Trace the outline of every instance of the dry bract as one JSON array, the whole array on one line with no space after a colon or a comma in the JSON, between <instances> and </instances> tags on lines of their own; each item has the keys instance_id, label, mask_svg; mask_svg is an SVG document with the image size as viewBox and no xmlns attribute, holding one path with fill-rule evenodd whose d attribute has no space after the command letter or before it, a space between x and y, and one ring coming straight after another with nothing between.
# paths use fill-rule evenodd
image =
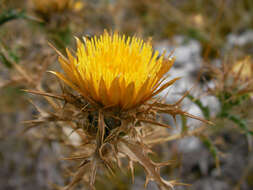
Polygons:
<instances>
[{"instance_id":1,"label":"dry bract","mask_svg":"<svg viewBox=\"0 0 253 190\"><path fill-rule=\"evenodd\" d=\"M133 163L138 163L144 167L146 174L146 186L149 181L155 181L161 189L172 189L176 182L164 180L160 175L160 168L170 163L154 163L147 154L151 152L150 146L146 143L150 138L155 139L159 139L161 134L157 128L169 128L169 125L162 123L157 120L157 116L162 113L168 114L175 118L176 115L182 115L205 121L181 110L180 105L184 97L174 104L167 104L163 103L155 96L160 92L175 82L178 78L165 82L168 75L167 73L171 67L174 60L171 58L166 59L163 55L159 57L158 52L154 52L149 42L144 42L140 39L135 37L126 37L115 33L111 35L106 32L103 35L89 39L84 39L85 43L83 43L77 38L77 50L74 57L67 49L68 59L60 54L59 59L65 74L53 72L70 87L76 92L72 93L69 89L64 88L63 93L59 95L35 91L29 92L57 99L64 103L60 106L55 108L54 114L43 112L38 119L29 122L31 126L43 123L63 121L80 136L81 141L80 146L75 145L75 152L66 160L75 160L81 164L79 168L75 173L70 184L66 185L66 189L72 189L77 183L81 181L91 189L95 189L94 185L97 172L99 168L107 169L103 172L109 171L113 175L115 167L124 168L121 161L122 157L128 160L128 166L133 174Z\"/></svg>"}]
</instances>

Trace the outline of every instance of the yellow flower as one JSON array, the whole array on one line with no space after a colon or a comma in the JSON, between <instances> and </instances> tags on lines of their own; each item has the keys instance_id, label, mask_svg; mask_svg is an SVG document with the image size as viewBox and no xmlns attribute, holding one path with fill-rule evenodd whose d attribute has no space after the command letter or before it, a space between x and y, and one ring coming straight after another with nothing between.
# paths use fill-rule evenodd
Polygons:
<instances>
[{"instance_id":1,"label":"yellow flower","mask_svg":"<svg viewBox=\"0 0 253 190\"><path fill-rule=\"evenodd\" d=\"M67 9L72 9L75 11L79 11L83 8L83 4L81 1L67 0L32 0L32 1L34 5L36 10L40 12L45 14L49 13L65 11L63 10Z\"/></svg>"},{"instance_id":2,"label":"yellow flower","mask_svg":"<svg viewBox=\"0 0 253 190\"><path fill-rule=\"evenodd\" d=\"M232 72L234 75L238 75L238 78L241 80L245 81L251 79L253 75L253 64L250 57L248 56L242 60L239 61L234 64L232 68Z\"/></svg>"},{"instance_id":3,"label":"yellow flower","mask_svg":"<svg viewBox=\"0 0 253 190\"><path fill-rule=\"evenodd\" d=\"M84 7L85 4L84 3L80 1L77 1L72 4L72 9L76 12L77 12L81 11Z\"/></svg>"},{"instance_id":4,"label":"yellow flower","mask_svg":"<svg viewBox=\"0 0 253 190\"><path fill-rule=\"evenodd\" d=\"M166 60L156 51L154 52L151 45L136 37L126 37L125 35L121 36L117 33L111 35L104 31L104 34L98 37L96 36L90 39L85 39L85 44L78 39L77 40L77 47L76 58L67 50L68 59L62 56L59 56L59 61L66 75L57 72L53 72L68 85L78 92L89 101L96 104L107 107L117 107L124 110L133 108L145 102L175 82L179 78L176 78L168 82L163 83L167 77L167 73L173 64L174 59L170 58Z\"/></svg>"}]
</instances>

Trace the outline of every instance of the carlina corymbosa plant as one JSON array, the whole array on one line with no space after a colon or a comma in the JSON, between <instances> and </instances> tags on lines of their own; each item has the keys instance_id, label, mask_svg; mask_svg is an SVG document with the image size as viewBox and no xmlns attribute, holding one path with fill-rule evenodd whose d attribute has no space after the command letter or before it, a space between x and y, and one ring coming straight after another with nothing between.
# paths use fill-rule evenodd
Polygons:
<instances>
[{"instance_id":1,"label":"carlina corymbosa plant","mask_svg":"<svg viewBox=\"0 0 253 190\"><path fill-rule=\"evenodd\" d=\"M250 56L247 56L242 59L236 60L225 59L221 65L221 67L209 66L209 69L212 73L214 80L213 79L214 83L215 84L213 88L208 88L208 93L214 95L219 98L221 102L228 103L237 102L238 98L240 99L241 98L247 96L251 96L253 91L253 64L252 60Z\"/></svg>"},{"instance_id":2,"label":"carlina corymbosa plant","mask_svg":"<svg viewBox=\"0 0 253 190\"><path fill-rule=\"evenodd\" d=\"M56 50L59 54L59 61L65 74L53 71L51 71L69 87L64 89L62 95L30 90L29 92L46 96L50 96L62 101L62 105L55 109L54 113L44 113L37 119L29 122L32 125L37 125L42 123L63 121L79 135L81 139L80 145L76 145L74 154L65 159L77 161L80 165L73 175L72 181L64 189L72 189L77 183L82 182L90 189L95 189L94 185L97 173L106 172L113 174L116 167L123 169L123 165L122 159L127 160L128 166L133 176L134 168L134 163L138 163L144 168L146 175L146 181L145 186L151 181L155 181L160 189L173 189L174 185L179 184L175 181L167 181L160 176L160 167L168 165L171 162L161 163L156 163L151 160L148 155L151 151L148 140L162 137L157 128L163 130L171 126L161 122L157 119L160 114L170 114L174 119L176 115L180 115L198 119L204 122L208 122L181 110L180 105L184 96L174 104L165 104L157 95L180 78L174 78L168 82L168 72L172 66L174 61L172 57L166 58L153 49L150 42L145 42L139 38L135 37L127 37L116 32L111 34L105 31L102 35L89 38L84 38L83 42L77 38L77 49L74 57L67 48L67 58ZM71 87L75 93L71 92Z\"/></svg>"}]
</instances>

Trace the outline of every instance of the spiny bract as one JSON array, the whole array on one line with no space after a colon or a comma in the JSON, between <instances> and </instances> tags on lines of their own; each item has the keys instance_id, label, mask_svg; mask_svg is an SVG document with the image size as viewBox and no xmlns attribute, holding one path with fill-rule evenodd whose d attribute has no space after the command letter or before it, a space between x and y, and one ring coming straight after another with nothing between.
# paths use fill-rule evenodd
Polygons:
<instances>
[{"instance_id":1,"label":"spiny bract","mask_svg":"<svg viewBox=\"0 0 253 190\"><path fill-rule=\"evenodd\" d=\"M124 110L135 107L145 102L176 81L178 78L172 80L162 85L162 83L167 77L166 73L167 73L173 64L174 59L170 58L165 60L163 55L159 57L158 51L154 51L150 43L144 41L136 37L128 37L115 33L111 35L105 32L98 37L96 36L90 39L84 39L84 44L77 38L77 48L76 57L71 54L67 48L68 59L62 56L59 57L59 61L66 75L57 72L53 72L68 85L80 93L83 97L92 102L107 107L117 107Z\"/></svg>"}]
</instances>

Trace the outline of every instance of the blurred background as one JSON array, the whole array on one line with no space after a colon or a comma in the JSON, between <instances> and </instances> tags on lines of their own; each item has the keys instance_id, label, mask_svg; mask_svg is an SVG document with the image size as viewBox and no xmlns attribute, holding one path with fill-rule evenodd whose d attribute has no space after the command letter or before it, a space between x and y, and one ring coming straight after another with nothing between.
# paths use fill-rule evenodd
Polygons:
<instances>
[{"instance_id":1,"label":"blurred background","mask_svg":"<svg viewBox=\"0 0 253 190\"><path fill-rule=\"evenodd\" d=\"M66 168L71 167L72 163L62 159L69 151L67 146L55 139L55 126L39 126L31 129L23 122L36 118L38 112L34 104L41 108L50 110L48 103L41 97L27 94L21 89L43 89L48 92L60 92L60 86L56 78L46 71L51 70L61 70L57 61L57 53L49 44L51 44L64 54L66 46L75 50L75 37L99 35L105 30L109 31L117 31L122 34L139 36L147 40L152 39L153 47L162 54L164 50L168 56L172 51L177 60L170 72L171 77L181 76L183 78L167 91L161 94L169 104L179 99L186 91L192 89L183 102L184 110L213 122L214 126L205 127L199 122L184 118L177 118L177 124L170 117L162 117L164 121L173 126L171 134L165 142L158 146L153 147L157 154L153 155L153 160L161 161L174 160L174 164L161 170L162 176L167 179L174 179L189 185L185 186L177 186L175 190L253 190L252 116L253 112L252 105L253 73L251 56L253 52L253 0L147 0L11 0L0 0L0 190L50 190L66 184L70 179ZM130 173L118 171L114 177L101 177L97 179L96 185L97 189L120 190L142 190L146 179L142 168L137 166L135 170L135 182L131 181ZM146 189L153 190L159 189L151 182ZM73 138L70 131L66 138ZM86 189L80 185L75 189Z\"/></svg>"}]
</instances>

